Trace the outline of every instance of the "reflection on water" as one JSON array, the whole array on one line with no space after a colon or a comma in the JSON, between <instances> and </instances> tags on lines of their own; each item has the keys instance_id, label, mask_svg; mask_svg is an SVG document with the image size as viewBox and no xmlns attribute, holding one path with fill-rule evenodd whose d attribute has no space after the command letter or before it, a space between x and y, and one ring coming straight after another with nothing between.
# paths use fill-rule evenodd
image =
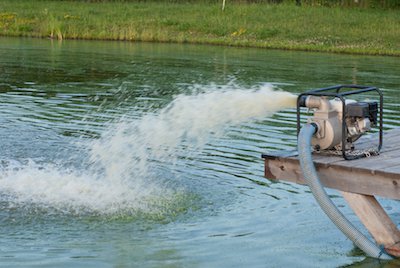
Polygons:
<instances>
[{"instance_id":1,"label":"reflection on water","mask_svg":"<svg viewBox=\"0 0 400 268\"><path fill-rule=\"evenodd\" d=\"M287 183L273 183L263 178L263 165L260 155L264 150L291 149L296 145L294 109L284 109L267 118L268 110L258 109L257 103L271 101L270 95L255 95L264 90L267 83L293 93L334 84L356 83L381 87L385 96L385 128L399 127L399 67L397 58L373 57L183 45L69 41L61 43L44 40L0 38L0 106L1 110L0 149L0 225L5 236L0 237L0 263L5 266L77 266L204 266L221 267L242 266L263 267L267 266L328 267L355 264L364 259L322 213L305 187ZM397 201L382 200L397 223L400 219ZM343 207L344 214L355 220L349 209ZM345 203L340 197L334 200L341 206ZM224 128L214 128L222 123ZM164 139L173 142L172 147Z\"/></svg>"}]
</instances>

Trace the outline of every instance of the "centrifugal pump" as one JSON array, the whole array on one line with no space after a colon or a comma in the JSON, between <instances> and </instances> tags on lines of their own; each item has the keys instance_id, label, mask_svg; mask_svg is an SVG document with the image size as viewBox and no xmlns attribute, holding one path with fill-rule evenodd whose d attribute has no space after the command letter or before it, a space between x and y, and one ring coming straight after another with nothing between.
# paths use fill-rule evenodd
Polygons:
<instances>
[{"instance_id":1,"label":"centrifugal pump","mask_svg":"<svg viewBox=\"0 0 400 268\"><path fill-rule=\"evenodd\" d=\"M337 152L341 151L344 158L348 160L362 157L378 153L382 145L382 124L383 102L383 96L381 92L378 88L365 86L353 85L339 85L331 87L318 89L308 91L299 95L297 102L297 127L299 133L300 127L300 107L307 107L314 115L308 119L309 123L315 124L317 130L312 139L311 143L316 151ZM375 127L379 127L379 143L377 148L362 151L357 153L355 149L354 142L359 139L362 135L370 131ZM379 101L375 100L371 101L357 101L347 98L352 95L361 94L372 91L378 93L379 97Z\"/></svg>"},{"instance_id":2,"label":"centrifugal pump","mask_svg":"<svg viewBox=\"0 0 400 268\"><path fill-rule=\"evenodd\" d=\"M325 213L332 221L352 242L369 256L381 259L391 259L392 257L358 230L340 211L332 201L323 186L320 180L312 158L312 146L316 151L323 152L342 152L344 158L348 160L355 159L378 153L382 145L382 129L383 97L379 89L373 87L369 87L354 85L341 85L328 88L319 89L309 91L300 95L297 100L298 153L300 164L304 180L308 185L317 202ZM379 144L377 148L360 150L356 153L354 142L377 125L379 126ZM362 101L350 100L347 96L376 91L379 95L379 105L377 101ZM300 107L308 107L314 115L309 117L309 122L300 128ZM378 109L379 111L379 122L378 119ZM372 142L369 139L368 144Z\"/></svg>"}]
</instances>

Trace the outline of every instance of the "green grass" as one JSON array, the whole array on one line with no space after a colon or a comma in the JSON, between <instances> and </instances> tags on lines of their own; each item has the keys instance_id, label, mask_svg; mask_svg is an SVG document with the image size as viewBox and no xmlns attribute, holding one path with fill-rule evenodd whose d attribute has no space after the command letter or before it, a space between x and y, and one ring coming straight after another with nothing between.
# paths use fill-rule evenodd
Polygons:
<instances>
[{"instance_id":1,"label":"green grass","mask_svg":"<svg viewBox=\"0 0 400 268\"><path fill-rule=\"evenodd\" d=\"M221 45L333 52L367 54L400 55L400 18L398 10L369 9L313 6L298 7L293 4L234 4L227 1L227 7L223 13L220 3L211 4L206 2L198 3L132 2L93 2L4 0L0 4L0 36L22 36L63 39L92 39L190 43L200 43Z\"/></svg>"}]
</instances>

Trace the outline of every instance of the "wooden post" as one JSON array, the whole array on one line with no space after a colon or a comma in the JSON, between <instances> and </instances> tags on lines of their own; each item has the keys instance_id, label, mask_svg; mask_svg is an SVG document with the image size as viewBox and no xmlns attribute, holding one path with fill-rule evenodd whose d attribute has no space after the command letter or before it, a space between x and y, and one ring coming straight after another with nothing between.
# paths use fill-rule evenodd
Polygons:
<instances>
[{"instance_id":1,"label":"wooden post","mask_svg":"<svg viewBox=\"0 0 400 268\"><path fill-rule=\"evenodd\" d=\"M400 232L374 196L347 192L341 192L345 199L378 244L383 245L386 251L393 256L400 257Z\"/></svg>"}]
</instances>

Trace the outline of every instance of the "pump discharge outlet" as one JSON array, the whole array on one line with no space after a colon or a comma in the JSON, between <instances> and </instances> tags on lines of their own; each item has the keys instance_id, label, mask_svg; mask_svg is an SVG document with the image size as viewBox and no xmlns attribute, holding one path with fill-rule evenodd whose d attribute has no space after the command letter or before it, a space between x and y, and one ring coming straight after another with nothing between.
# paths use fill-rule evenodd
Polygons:
<instances>
[{"instance_id":1,"label":"pump discharge outlet","mask_svg":"<svg viewBox=\"0 0 400 268\"><path fill-rule=\"evenodd\" d=\"M343 157L348 160L378 154L382 144L382 113L383 97L381 91L374 87L370 87L355 85L341 85L308 91L299 95L297 103L297 126L299 132L300 126L300 107L306 107L314 114L308 119L308 123L314 123L317 127L316 133L313 135L311 143L316 151L325 151L333 153L342 152ZM379 126L379 143L376 148L360 151L355 150L354 142L359 139L362 135L372 130ZM379 102L376 100L370 101L358 101L348 98L350 96L370 92L378 92Z\"/></svg>"}]
</instances>

